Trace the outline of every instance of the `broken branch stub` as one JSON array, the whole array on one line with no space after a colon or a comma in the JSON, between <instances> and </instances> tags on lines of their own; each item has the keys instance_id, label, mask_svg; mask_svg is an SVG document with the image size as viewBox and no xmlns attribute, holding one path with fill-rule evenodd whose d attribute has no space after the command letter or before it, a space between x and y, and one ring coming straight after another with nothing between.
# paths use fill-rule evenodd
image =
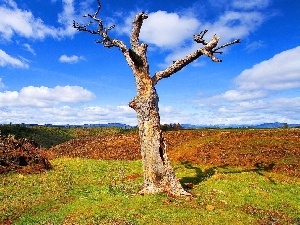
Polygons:
<instances>
[{"instance_id":1,"label":"broken branch stub","mask_svg":"<svg viewBox=\"0 0 300 225\"><path fill-rule=\"evenodd\" d=\"M238 39L220 46L219 47L217 46L220 38L216 35L214 35L210 41L205 41L204 37L208 30L204 30L199 33L194 35L194 41L203 45L204 46L198 49L194 52L188 55L181 59L173 61L173 64L164 70L156 72L152 78L153 85L156 85L161 79L170 77L172 75L179 71L192 62L199 58L200 56L205 55L209 57L214 62L222 62L222 60L217 58L214 54L220 54L223 52L218 52L218 50L237 43L240 43L240 39Z\"/></svg>"}]
</instances>

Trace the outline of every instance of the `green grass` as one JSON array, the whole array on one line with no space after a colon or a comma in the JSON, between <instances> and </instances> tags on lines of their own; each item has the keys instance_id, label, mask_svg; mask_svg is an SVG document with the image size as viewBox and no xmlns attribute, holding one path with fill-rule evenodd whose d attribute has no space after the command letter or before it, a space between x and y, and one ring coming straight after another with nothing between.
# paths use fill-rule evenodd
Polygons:
<instances>
[{"instance_id":1,"label":"green grass","mask_svg":"<svg viewBox=\"0 0 300 225\"><path fill-rule=\"evenodd\" d=\"M183 182L193 183L194 187L191 191L194 195L193 199L178 198L176 199L163 194L144 196L136 195L143 180L141 176L137 177L136 174L141 174L141 161L107 161L59 158L52 161L55 169L41 174L23 175L10 173L0 176L0 224L9 219L13 224L226 224L257 224L262 221L276 221L280 224L296 224L296 219L300 217L300 180L282 175L254 170L247 171L242 168L227 168L202 166L185 163L175 165L176 172Z\"/></svg>"}]
</instances>

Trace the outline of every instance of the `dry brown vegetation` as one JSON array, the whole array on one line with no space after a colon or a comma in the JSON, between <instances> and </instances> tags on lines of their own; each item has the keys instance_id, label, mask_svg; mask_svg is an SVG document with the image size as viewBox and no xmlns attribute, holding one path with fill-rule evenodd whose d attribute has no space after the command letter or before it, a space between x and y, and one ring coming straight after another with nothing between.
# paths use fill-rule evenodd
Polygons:
<instances>
[{"instance_id":1,"label":"dry brown vegetation","mask_svg":"<svg viewBox=\"0 0 300 225\"><path fill-rule=\"evenodd\" d=\"M164 136L167 144L169 155L172 161L193 163L198 164L206 164L218 166L231 166L242 167L246 169L269 170L293 176L300 177L299 167L300 161L300 129L265 129L261 130L233 129L224 130L214 129L209 130L185 130L164 132ZM140 147L137 133L129 133L127 134L116 134L107 136L85 137L71 140L56 146L49 150L49 156L53 158L62 156L73 157L78 157L98 159L129 160L140 159Z\"/></svg>"},{"instance_id":2,"label":"dry brown vegetation","mask_svg":"<svg viewBox=\"0 0 300 225\"><path fill-rule=\"evenodd\" d=\"M224 130L216 129L190 130L169 131L164 133L164 137L167 145L169 156L173 162L184 162L217 166L242 167L246 169L268 170L293 176L300 177L299 165L300 163L300 129L265 129L261 130L233 129ZM105 134L94 136L88 136L74 139L55 146L46 151L40 149L37 143L24 139L17 140L10 136L6 138L1 137L0 146L0 173L11 171L35 172L46 169L51 168L49 161L42 155L46 152L47 158L68 157L74 157L98 159L111 160L133 160L141 158L140 151L139 137L137 133L127 133L125 134Z\"/></svg>"},{"instance_id":3,"label":"dry brown vegetation","mask_svg":"<svg viewBox=\"0 0 300 225\"><path fill-rule=\"evenodd\" d=\"M16 171L22 173L35 173L50 169L53 167L45 156L44 157L43 151L37 143L31 140L25 139L26 138L20 139L15 139L15 137L11 135L6 137L0 135L0 173L6 173L12 171Z\"/></svg>"}]
</instances>

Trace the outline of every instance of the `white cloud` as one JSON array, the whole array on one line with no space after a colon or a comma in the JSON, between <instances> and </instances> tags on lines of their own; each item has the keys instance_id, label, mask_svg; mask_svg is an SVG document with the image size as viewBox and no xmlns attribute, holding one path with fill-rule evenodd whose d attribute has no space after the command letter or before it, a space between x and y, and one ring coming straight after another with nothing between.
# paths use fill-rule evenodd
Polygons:
<instances>
[{"instance_id":1,"label":"white cloud","mask_svg":"<svg viewBox=\"0 0 300 225\"><path fill-rule=\"evenodd\" d=\"M260 115L264 115L265 118L267 116L265 115L288 118L291 120L299 120L298 116L300 112L300 97L295 97L291 98L281 97L282 98L277 98L271 99L273 98L262 99L251 101L247 101L235 102L222 106L218 110L223 113L229 117L233 117L233 115L242 115L246 114L256 115L257 118ZM272 121L275 122L276 120Z\"/></svg>"},{"instance_id":2,"label":"white cloud","mask_svg":"<svg viewBox=\"0 0 300 225\"><path fill-rule=\"evenodd\" d=\"M29 86L21 89L19 92L15 91L10 91L0 92L0 107L19 106L45 107L47 107L54 105L58 105L62 103L73 103L86 102L92 100L95 96L89 91L81 87L77 86L57 86L53 88L43 87L45 86L37 87Z\"/></svg>"},{"instance_id":3,"label":"white cloud","mask_svg":"<svg viewBox=\"0 0 300 225\"><path fill-rule=\"evenodd\" d=\"M34 50L29 44L26 43L24 44L23 45L27 51L34 55L35 57L36 55L36 54Z\"/></svg>"},{"instance_id":4,"label":"white cloud","mask_svg":"<svg viewBox=\"0 0 300 225\"><path fill-rule=\"evenodd\" d=\"M159 105L160 112L161 124L180 123L193 123L196 121L192 114L191 113L187 113L183 110L178 109L171 106L161 105Z\"/></svg>"},{"instance_id":5,"label":"white cloud","mask_svg":"<svg viewBox=\"0 0 300 225\"><path fill-rule=\"evenodd\" d=\"M300 98L298 97L288 98L282 97L280 98L264 98L255 100L239 101L232 101L228 102L221 99L219 101L215 101L214 104L210 104L209 99L204 99L200 100L201 106L196 114L189 119L193 119L193 124L197 123L200 124L224 124L228 125L233 124L259 124L267 122L276 122L299 123L300 105Z\"/></svg>"},{"instance_id":6,"label":"white cloud","mask_svg":"<svg viewBox=\"0 0 300 225\"><path fill-rule=\"evenodd\" d=\"M28 38L38 39L42 39L48 36L56 36L55 28L46 26L40 18L35 18L31 12L17 8L17 4L14 1L10 0L11 4L9 4L9 7L2 5L0 7L0 13L1 17L0 24L0 31L1 37L7 40L10 40L14 34L18 34L20 36Z\"/></svg>"},{"instance_id":7,"label":"white cloud","mask_svg":"<svg viewBox=\"0 0 300 225\"><path fill-rule=\"evenodd\" d=\"M24 61L26 60L20 60L22 59L15 58L11 56L2 50L0 48L0 66L4 67L6 66L10 66L18 68L29 68L29 65Z\"/></svg>"},{"instance_id":8,"label":"white cloud","mask_svg":"<svg viewBox=\"0 0 300 225\"><path fill-rule=\"evenodd\" d=\"M194 34L196 33L200 25L199 21L195 18L191 17L181 16L176 13L170 13L163 11L158 11L153 13L149 13L148 19L144 21L141 31L141 35L140 36L141 40L147 43L153 44L159 47L164 48L170 48L177 47L182 44L188 38L192 39Z\"/></svg>"},{"instance_id":9,"label":"white cloud","mask_svg":"<svg viewBox=\"0 0 300 225\"><path fill-rule=\"evenodd\" d=\"M200 20L194 17L179 16L179 14L160 11L154 13L150 13L148 19L144 21L141 33L141 40L153 44L162 49L167 49L171 50L165 60L165 64L169 65L173 61L182 58L198 49L202 45L193 42L193 35L200 32L203 29L208 29L208 32L205 37L208 42L214 34L216 34L221 37L220 44L225 43L240 38L244 38L260 26L263 21L264 21L265 17L262 13L255 11L246 12L228 11L221 15L219 17L215 22L200 22Z\"/></svg>"},{"instance_id":10,"label":"white cloud","mask_svg":"<svg viewBox=\"0 0 300 225\"><path fill-rule=\"evenodd\" d=\"M211 37L215 34L221 37L220 40L220 44L228 42L239 38L243 38L250 34L254 30L264 21L264 17L261 13L257 12L239 12L229 11L231 12L226 12L218 18L218 20L212 23L205 23L202 27L209 30L207 34L206 34L205 38L209 41ZM173 61L182 58L191 53L197 50L201 45L194 42L188 46L178 46L178 48L174 48L172 52L165 58L165 63L169 65ZM189 36L190 40L192 40L192 35ZM168 36L167 34L164 35Z\"/></svg>"},{"instance_id":11,"label":"white cloud","mask_svg":"<svg viewBox=\"0 0 300 225\"><path fill-rule=\"evenodd\" d=\"M263 22L265 18L263 14L255 11L247 12L228 11L221 15L218 20L213 23L206 23L202 26L209 30L206 37L211 37L214 33L221 37L220 42L227 42L233 39L244 38L257 28Z\"/></svg>"},{"instance_id":12,"label":"white cloud","mask_svg":"<svg viewBox=\"0 0 300 225\"><path fill-rule=\"evenodd\" d=\"M244 10L255 9L260 9L265 8L270 5L270 0L246 0L248 1L242 0L234 0L232 3L233 7L240 9L246 9Z\"/></svg>"},{"instance_id":13,"label":"white cloud","mask_svg":"<svg viewBox=\"0 0 300 225\"><path fill-rule=\"evenodd\" d=\"M236 84L236 89L226 91L223 94L209 97L198 100L198 104L201 108L201 111L206 114L211 113L211 118L216 118L211 124L257 124L267 122L276 122L299 123L300 107L300 98L296 92L289 92L289 90L300 88L300 57L300 46L282 52L269 59L257 64L251 68L243 71L235 80Z\"/></svg>"},{"instance_id":14,"label":"white cloud","mask_svg":"<svg viewBox=\"0 0 300 225\"><path fill-rule=\"evenodd\" d=\"M80 56L72 55L73 56L61 55L59 59L60 62L65 63L78 63L80 61L84 60L84 57Z\"/></svg>"},{"instance_id":15,"label":"white cloud","mask_svg":"<svg viewBox=\"0 0 300 225\"><path fill-rule=\"evenodd\" d=\"M60 36L71 36L75 34L76 32L76 30L72 27L72 23L75 18L75 13L74 4L73 0L62 0L63 6L63 12L58 15L58 22L63 25L63 28L60 28L58 33L59 33Z\"/></svg>"},{"instance_id":16,"label":"white cloud","mask_svg":"<svg viewBox=\"0 0 300 225\"><path fill-rule=\"evenodd\" d=\"M148 18L143 23L140 36L141 41L155 46L168 52L165 62L160 65L164 67L170 65L175 60L180 59L193 52L202 46L193 41L193 35L200 32L205 29L208 29L205 39L209 41L215 33L220 37L220 45L239 38L242 39L246 37L263 23L267 17L261 10L269 6L269 0L250 0L246 2L241 0L220 1L211 1L211 3L217 7L225 8L227 9L220 14L215 14L215 21L205 21L201 13L197 18L196 13L191 13L187 10L183 10L182 12L172 12L160 11L148 13ZM133 20L136 12L129 12L127 17L122 16L124 20L124 24L116 29L120 33L130 35ZM252 45L252 49L260 47L263 43L257 41L256 46ZM152 48L152 50L157 50L156 48ZM240 9L248 9L242 11ZM214 18L212 15L210 18Z\"/></svg>"},{"instance_id":17,"label":"white cloud","mask_svg":"<svg viewBox=\"0 0 300 225\"><path fill-rule=\"evenodd\" d=\"M234 90L230 90L228 91L227 91L223 94L222 95L223 98L229 101L243 101L253 99L261 98L266 96L268 94L264 91L251 91L247 92Z\"/></svg>"},{"instance_id":18,"label":"white cloud","mask_svg":"<svg viewBox=\"0 0 300 225\"><path fill-rule=\"evenodd\" d=\"M144 20L140 35L140 40L148 44L152 44L157 47L164 49L168 49L177 48L183 45L186 39L193 40L193 36L198 30L200 23L197 18L189 15L182 15L178 13L172 13L164 11L159 11L155 12L148 13L148 19ZM132 11L126 17L122 26L117 26L116 29L120 34L124 33L130 36L132 27L132 22L135 16L138 12ZM118 16L124 17L124 15L122 14Z\"/></svg>"},{"instance_id":19,"label":"white cloud","mask_svg":"<svg viewBox=\"0 0 300 225\"><path fill-rule=\"evenodd\" d=\"M248 101L239 101L227 102L221 99L219 99L213 103L207 99L201 100L203 104L199 108L195 107L193 111L187 111L182 109L164 106L165 107L160 106L161 120L162 123L184 123L210 125L215 125L250 124L259 124L267 122L276 122L299 123L300 104L299 97L293 98L284 98L260 100Z\"/></svg>"},{"instance_id":20,"label":"white cloud","mask_svg":"<svg viewBox=\"0 0 300 225\"><path fill-rule=\"evenodd\" d=\"M283 90L295 88L300 88L300 46L297 47L277 54L273 57L258 64L254 65L251 69L247 69L242 72L236 79L236 83L239 89L246 90Z\"/></svg>"},{"instance_id":21,"label":"white cloud","mask_svg":"<svg viewBox=\"0 0 300 225\"><path fill-rule=\"evenodd\" d=\"M72 26L72 21L76 19L80 20L82 13L80 9L87 9L84 5L85 2L80 3L81 8L76 12L75 13L74 2L73 0L62 0L62 12L58 14L58 22L60 26L55 27L45 24L43 20L34 16L32 12L28 10L24 10L18 7L17 3L13 0L8 1L0 5L0 13L1 17L0 24L0 38L9 41L11 40L13 36L17 35L21 37L33 39L43 39L47 37L57 38L61 38L67 36L72 36L77 32ZM56 1L52 1L53 4L57 4Z\"/></svg>"},{"instance_id":22,"label":"white cloud","mask_svg":"<svg viewBox=\"0 0 300 225\"><path fill-rule=\"evenodd\" d=\"M0 123L20 123L57 124L92 124L105 123L116 122L125 123L131 125L136 125L137 121L134 110L133 110L127 106L119 105L121 106L106 106L108 107L91 106L85 107L64 105L62 106L55 106L55 105L44 108L26 107L14 107L0 108Z\"/></svg>"}]
</instances>

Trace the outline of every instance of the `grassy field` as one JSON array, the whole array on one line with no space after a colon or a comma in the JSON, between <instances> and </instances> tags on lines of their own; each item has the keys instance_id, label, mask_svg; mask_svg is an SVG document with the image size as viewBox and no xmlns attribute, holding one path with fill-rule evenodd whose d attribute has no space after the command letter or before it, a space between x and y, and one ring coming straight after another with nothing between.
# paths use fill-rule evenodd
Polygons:
<instances>
[{"instance_id":1,"label":"grassy field","mask_svg":"<svg viewBox=\"0 0 300 225\"><path fill-rule=\"evenodd\" d=\"M191 191L193 198L174 198L162 194L158 195L142 196L136 194L142 182L140 160L130 161L107 161L90 159L70 158L58 158L51 161L55 169L44 173L27 175L17 174L6 174L0 176L0 223L5 224L226 224L300 224L300 179L269 172L237 168L217 167L194 165L187 163L178 163L174 165L179 178L184 182L194 183L194 187Z\"/></svg>"},{"instance_id":2,"label":"grassy field","mask_svg":"<svg viewBox=\"0 0 300 225\"><path fill-rule=\"evenodd\" d=\"M30 134L46 146L58 145L47 150L54 169L38 174L22 174L16 173L0 174L0 225L13 224L113 224L117 225L142 224L219 224L246 224L279 225L283 224L300 225L300 178L299 167L300 133L299 129L267 129L263 130L243 129L213 129L173 131L164 133L170 157L174 165L175 171L182 183L189 187L193 198L174 198L165 194L142 196L137 194L143 181L139 149L138 133L130 130L107 129L29 128L17 127L13 130L15 135L21 137Z\"/></svg>"}]
</instances>

